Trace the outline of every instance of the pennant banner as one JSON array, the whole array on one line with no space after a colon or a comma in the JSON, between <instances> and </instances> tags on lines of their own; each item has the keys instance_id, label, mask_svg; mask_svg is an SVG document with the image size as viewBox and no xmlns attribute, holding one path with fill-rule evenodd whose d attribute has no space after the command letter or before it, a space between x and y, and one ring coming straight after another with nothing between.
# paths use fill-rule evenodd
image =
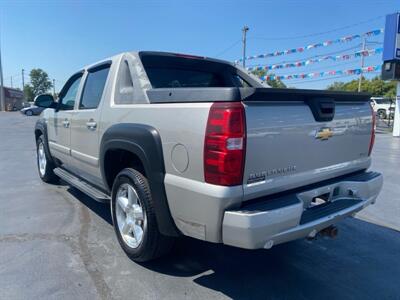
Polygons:
<instances>
[{"instance_id":1,"label":"pennant banner","mask_svg":"<svg viewBox=\"0 0 400 300\"><path fill-rule=\"evenodd\" d=\"M345 70L337 70L318 72L306 73L286 75L268 75L261 77L259 77L263 80L280 80L301 79L316 78L321 77L339 75L358 75L363 73L367 73L381 70L381 65L377 65L375 66L371 66L360 68Z\"/></svg>"},{"instance_id":2,"label":"pennant banner","mask_svg":"<svg viewBox=\"0 0 400 300\"><path fill-rule=\"evenodd\" d=\"M361 57L372 56L383 52L383 48L374 48L376 49L364 50L358 51L354 53L332 56L331 55L319 57L317 58L300 61L294 62L293 63L277 64L264 66L248 67L247 69L248 71L269 70L273 70L286 68L297 67L301 67L320 62L328 60L334 61L349 60L355 58Z\"/></svg>"},{"instance_id":3,"label":"pennant banner","mask_svg":"<svg viewBox=\"0 0 400 300\"><path fill-rule=\"evenodd\" d=\"M349 42L359 38L366 37L376 36L381 34L385 31L382 29L376 29L362 34L358 34L347 36L333 40L330 40L323 42L312 44L306 46L280 51L246 57L246 60L250 60L255 59L272 57L285 55L290 54L303 52L307 50L323 47L329 46L334 44L343 43ZM235 64L241 62L243 59L235 60Z\"/></svg>"}]
</instances>

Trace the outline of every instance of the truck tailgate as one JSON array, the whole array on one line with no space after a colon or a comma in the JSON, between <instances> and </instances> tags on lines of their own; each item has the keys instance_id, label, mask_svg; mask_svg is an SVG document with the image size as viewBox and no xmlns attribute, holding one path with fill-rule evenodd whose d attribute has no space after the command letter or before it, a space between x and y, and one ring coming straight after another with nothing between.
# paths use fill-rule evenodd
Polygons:
<instances>
[{"instance_id":1,"label":"truck tailgate","mask_svg":"<svg viewBox=\"0 0 400 300\"><path fill-rule=\"evenodd\" d=\"M367 95L353 94L353 101L351 94L319 92L319 95L297 90L287 90L277 93L271 89L261 89L270 91L257 92L244 101L246 115L247 137L245 170L243 179L244 183L244 199L246 200L290 189L368 168L370 164L369 149L373 124L371 110ZM326 118L318 119L309 102L312 99L328 99L334 106L334 112L330 120Z\"/></svg>"}]
</instances>

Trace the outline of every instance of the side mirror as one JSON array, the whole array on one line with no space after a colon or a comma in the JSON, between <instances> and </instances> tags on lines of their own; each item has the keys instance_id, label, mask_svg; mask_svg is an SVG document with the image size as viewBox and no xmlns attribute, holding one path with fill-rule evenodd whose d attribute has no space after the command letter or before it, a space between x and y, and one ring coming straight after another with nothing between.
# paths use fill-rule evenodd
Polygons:
<instances>
[{"instance_id":1,"label":"side mirror","mask_svg":"<svg viewBox=\"0 0 400 300\"><path fill-rule=\"evenodd\" d=\"M56 108L57 106L57 104L54 99L52 95L47 94L43 94L37 96L34 101L34 105L45 108Z\"/></svg>"}]
</instances>

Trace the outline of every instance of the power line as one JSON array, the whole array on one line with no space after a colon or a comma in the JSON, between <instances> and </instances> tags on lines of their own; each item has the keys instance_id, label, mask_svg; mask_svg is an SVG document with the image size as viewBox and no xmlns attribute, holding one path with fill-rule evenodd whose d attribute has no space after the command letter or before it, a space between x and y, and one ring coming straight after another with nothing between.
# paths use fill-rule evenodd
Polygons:
<instances>
[{"instance_id":1,"label":"power line","mask_svg":"<svg viewBox=\"0 0 400 300\"><path fill-rule=\"evenodd\" d=\"M215 57L218 57L230 50L241 42L241 39L238 40L228 47L217 54L216 53Z\"/></svg>"},{"instance_id":2,"label":"power line","mask_svg":"<svg viewBox=\"0 0 400 300\"><path fill-rule=\"evenodd\" d=\"M330 30L322 32L314 33L300 36L284 37L273 38L255 37L249 37L249 39L273 40L292 40L317 36L318 36L339 31L350 28L358 26L364 24L372 22L385 17L383 14L382 16L380 16L363 21L344 26Z\"/></svg>"},{"instance_id":3,"label":"power line","mask_svg":"<svg viewBox=\"0 0 400 300\"><path fill-rule=\"evenodd\" d=\"M8 79L18 77L22 75L18 73L15 73L17 74L6 76L8 77L4 77L4 79Z\"/></svg>"}]
</instances>

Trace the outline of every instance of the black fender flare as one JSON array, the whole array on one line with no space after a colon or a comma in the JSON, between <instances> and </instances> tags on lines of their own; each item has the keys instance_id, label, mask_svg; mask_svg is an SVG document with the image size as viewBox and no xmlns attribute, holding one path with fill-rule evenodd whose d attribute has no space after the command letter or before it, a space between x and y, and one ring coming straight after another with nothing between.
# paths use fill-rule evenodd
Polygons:
<instances>
[{"instance_id":1,"label":"black fender flare","mask_svg":"<svg viewBox=\"0 0 400 300\"><path fill-rule=\"evenodd\" d=\"M100 169L104 184L108 191L111 192L112 186L109 185L106 179L105 164L105 156L108 150L123 150L128 151L136 155L141 161L144 167L152 195L155 199L154 203L157 221L161 233L170 236L179 236L179 231L176 226L171 215L164 186L165 171L161 139L157 130L149 125L130 123L121 123L110 126L104 133L100 145Z\"/></svg>"},{"instance_id":2,"label":"black fender flare","mask_svg":"<svg viewBox=\"0 0 400 300\"><path fill-rule=\"evenodd\" d=\"M37 120L34 130L35 134L35 142L37 138L37 132L40 132L42 136L43 134L44 140L44 149L48 158L50 161L50 162L55 164L55 162L50 152L48 141L47 126L45 119L40 118L42 119Z\"/></svg>"}]
</instances>

